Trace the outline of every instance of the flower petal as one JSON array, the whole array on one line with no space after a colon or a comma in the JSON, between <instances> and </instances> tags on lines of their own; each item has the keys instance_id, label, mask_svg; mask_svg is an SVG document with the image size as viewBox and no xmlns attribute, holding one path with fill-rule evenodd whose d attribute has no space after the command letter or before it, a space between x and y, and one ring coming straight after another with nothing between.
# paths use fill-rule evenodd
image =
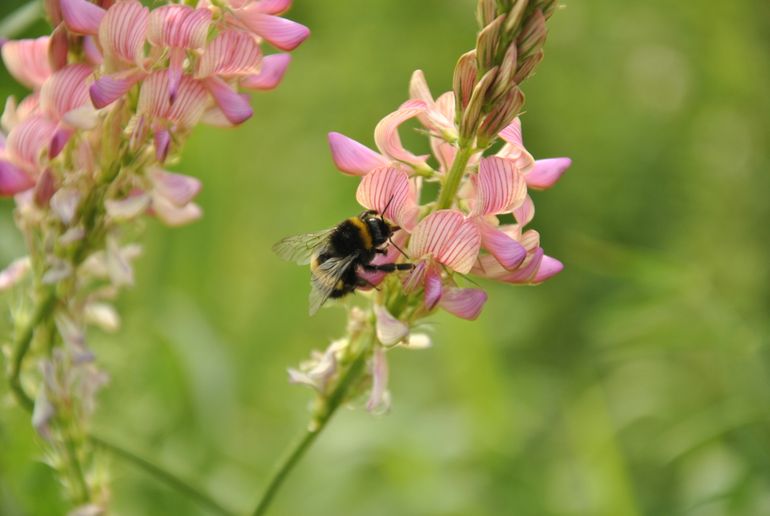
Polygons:
<instances>
[{"instance_id":1,"label":"flower petal","mask_svg":"<svg viewBox=\"0 0 770 516\"><path fill-rule=\"evenodd\" d=\"M50 201L50 205L51 209L65 225L69 225L73 221L81 199L81 194L75 187L65 187L58 190L52 197Z\"/></svg>"},{"instance_id":2,"label":"flower petal","mask_svg":"<svg viewBox=\"0 0 770 516\"><path fill-rule=\"evenodd\" d=\"M476 189L476 200L472 215L489 215L509 212L521 205L526 196L526 183L523 177L514 166L513 162L497 157L481 158L478 175L474 177Z\"/></svg>"},{"instance_id":3,"label":"flower petal","mask_svg":"<svg viewBox=\"0 0 770 516\"><path fill-rule=\"evenodd\" d=\"M291 60L291 55L287 53L279 53L268 55L263 57L261 62L260 71L255 74L247 76L241 80L240 86L247 89L264 90L269 90L275 88L281 81Z\"/></svg>"},{"instance_id":4,"label":"flower petal","mask_svg":"<svg viewBox=\"0 0 770 516\"><path fill-rule=\"evenodd\" d=\"M61 120L66 113L82 106L90 104L89 87L91 80L92 70L90 66L82 64L71 64L54 73L42 87L40 95L40 103L41 109L55 120Z\"/></svg>"},{"instance_id":5,"label":"flower petal","mask_svg":"<svg viewBox=\"0 0 770 516\"><path fill-rule=\"evenodd\" d=\"M248 119L253 115L253 111L250 105L248 96L236 93L226 82L217 77L208 77L202 81L219 107L230 122L235 125L242 123Z\"/></svg>"},{"instance_id":6,"label":"flower petal","mask_svg":"<svg viewBox=\"0 0 770 516\"><path fill-rule=\"evenodd\" d=\"M104 53L107 57L118 59L126 63L140 64L144 54L143 50L149 23L149 10L136 0L127 0L118 2L109 8L99 27L99 39Z\"/></svg>"},{"instance_id":7,"label":"flower petal","mask_svg":"<svg viewBox=\"0 0 770 516\"><path fill-rule=\"evenodd\" d=\"M256 9L263 13L277 15L282 13L288 10L292 4L292 0L258 0L251 3L254 7Z\"/></svg>"},{"instance_id":8,"label":"flower petal","mask_svg":"<svg viewBox=\"0 0 770 516\"><path fill-rule=\"evenodd\" d=\"M519 266L525 258L527 253L526 249L518 242L505 233L485 222L479 221L477 225L481 235L482 247L489 251L506 269L513 269Z\"/></svg>"},{"instance_id":9,"label":"flower petal","mask_svg":"<svg viewBox=\"0 0 770 516\"><path fill-rule=\"evenodd\" d=\"M254 35L242 31L230 30L225 30L206 46L203 54L198 62L196 77L199 78L214 75L227 76L254 74L258 72L262 54Z\"/></svg>"},{"instance_id":10,"label":"flower petal","mask_svg":"<svg viewBox=\"0 0 770 516\"><path fill-rule=\"evenodd\" d=\"M137 109L138 114L169 120L177 123L184 128L192 127L199 121L207 106L208 96L206 90L200 83L187 75L183 76L173 105L169 103L168 82L167 72L160 70L151 74L142 82Z\"/></svg>"},{"instance_id":11,"label":"flower petal","mask_svg":"<svg viewBox=\"0 0 770 516\"><path fill-rule=\"evenodd\" d=\"M104 75L95 81L89 88L89 95L94 106L98 109L102 109L126 94L135 84L146 75L142 72L132 72L110 75Z\"/></svg>"},{"instance_id":12,"label":"flower petal","mask_svg":"<svg viewBox=\"0 0 770 516\"><path fill-rule=\"evenodd\" d=\"M472 222L464 218L463 214L455 210L440 210L433 213L421 221L414 230L409 243L409 254L414 260L426 256L431 255L438 261L457 272L466 273L470 270L477 257L480 246L481 238L478 230Z\"/></svg>"},{"instance_id":13,"label":"flower petal","mask_svg":"<svg viewBox=\"0 0 770 516\"><path fill-rule=\"evenodd\" d=\"M156 159L161 163L165 162L169 151L171 140L170 132L166 129L162 129L154 132L154 144L156 152Z\"/></svg>"},{"instance_id":14,"label":"flower petal","mask_svg":"<svg viewBox=\"0 0 770 516\"><path fill-rule=\"evenodd\" d=\"M55 159L64 148L74 133L74 129L67 127L59 127L51 139L49 150L49 155L50 159Z\"/></svg>"},{"instance_id":15,"label":"flower petal","mask_svg":"<svg viewBox=\"0 0 770 516\"><path fill-rule=\"evenodd\" d=\"M196 178L163 170L158 167L153 167L149 172L150 179L153 183L155 193L162 196L178 207L182 207L190 202L201 190L201 182Z\"/></svg>"},{"instance_id":16,"label":"flower petal","mask_svg":"<svg viewBox=\"0 0 770 516\"><path fill-rule=\"evenodd\" d=\"M28 273L31 268L31 262L28 256L24 256L15 260L12 262L0 272L0 291L4 291L10 288L16 284Z\"/></svg>"},{"instance_id":17,"label":"flower petal","mask_svg":"<svg viewBox=\"0 0 770 516\"><path fill-rule=\"evenodd\" d=\"M368 411L373 412L379 412L386 411L389 405L388 392L387 394L388 372L387 361L385 357L385 351L381 346L377 346L374 351L372 361L372 387L369 399L366 406Z\"/></svg>"},{"instance_id":18,"label":"flower petal","mask_svg":"<svg viewBox=\"0 0 770 516\"><path fill-rule=\"evenodd\" d=\"M242 9L234 10L234 15L249 29L266 40L271 44L281 50L288 51L295 49L298 46L309 36L310 32L308 28L296 22L283 18L263 13L258 4L251 4Z\"/></svg>"},{"instance_id":19,"label":"flower petal","mask_svg":"<svg viewBox=\"0 0 770 516\"><path fill-rule=\"evenodd\" d=\"M521 284L527 284L533 282L540 267L543 259L544 253L542 248L538 247L529 255L518 269L497 279L508 283Z\"/></svg>"},{"instance_id":20,"label":"flower petal","mask_svg":"<svg viewBox=\"0 0 770 516\"><path fill-rule=\"evenodd\" d=\"M6 143L6 151L14 163L29 172L36 172L41 160L43 151L48 149L52 138L56 130L56 125L47 118L41 115L32 115L15 126L8 136Z\"/></svg>"},{"instance_id":21,"label":"flower petal","mask_svg":"<svg viewBox=\"0 0 770 516\"><path fill-rule=\"evenodd\" d=\"M182 207L175 206L172 202L161 195L154 195L152 203L152 211L166 226L175 227L185 225L199 219L202 215L202 211L200 207L194 203L189 203Z\"/></svg>"},{"instance_id":22,"label":"flower petal","mask_svg":"<svg viewBox=\"0 0 770 516\"><path fill-rule=\"evenodd\" d=\"M572 161L568 158L549 158L535 161L534 168L525 177L527 186L534 189L547 189L554 185L563 174L571 165Z\"/></svg>"},{"instance_id":23,"label":"flower petal","mask_svg":"<svg viewBox=\"0 0 770 516\"><path fill-rule=\"evenodd\" d=\"M149 195L143 193L138 195L131 195L123 199L110 199L105 201L105 208L108 215L113 219L119 221L124 221L132 219L146 212L150 204L150 199Z\"/></svg>"},{"instance_id":24,"label":"flower petal","mask_svg":"<svg viewBox=\"0 0 770 516\"><path fill-rule=\"evenodd\" d=\"M106 13L104 9L86 0L60 0L60 7L63 19L68 29L73 33L96 35L98 32L100 23Z\"/></svg>"},{"instance_id":25,"label":"flower petal","mask_svg":"<svg viewBox=\"0 0 770 516\"><path fill-rule=\"evenodd\" d=\"M429 267L426 272L425 276L424 297L424 302L425 306L428 310L432 310L438 303L442 295L442 286L441 277L434 267Z\"/></svg>"},{"instance_id":26,"label":"flower petal","mask_svg":"<svg viewBox=\"0 0 770 516\"><path fill-rule=\"evenodd\" d=\"M528 194L522 204L518 208L514 209L513 214L518 224L522 227L526 225L534 218L535 210L534 204L530 196Z\"/></svg>"},{"instance_id":27,"label":"flower petal","mask_svg":"<svg viewBox=\"0 0 770 516\"><path fill-rule=\"evenodd\" d=\"M363 175L368 173L374 169L388 164L388 160L379 154L362 144L340 133L334 132L328 133L328 139L333 161L339 170L350 175Z\"/></svg>"},{"instance_id":28,"label":"flower petal","mask_svg":"<svg viewBox=\"0 0 770 516\"><path fill-rule=\"evenodd\" d=\"M414 226L418 210L415 191L406 171L399 167L381 167L364 176L357 190L356 199L362 206L380 213L387 219L393 221L398 225L407 230L411 230Z\"/></svg>"},{"instance_id":29,"label":"flower petal","mask_svg":"<svg viewBox=\"0 0 770 516\"><path fill-rule=\"evenodd\" d=\"M205 44L213 13L207 8L194 8L184 5L166 5L152 10L149 16L147 35L148 40L154 45L161 47L172 47L186 49L195 49L202 48Z\"/></svg>"},{"instance_id":30,"label":"flower petal","mask_svg":"<svg viewBox=\"0 0 770 516\"><path fill-rule=\"evenodd\" d=\"M101 65L103 62L103 56L93 36L85 36L83 39L83 51L87 63L95 67Z\"/></svg>"},{"instance_id":31,"label":"flower petal","mask_svg":"<svg viewBox=\"0 0 770 516\"><path fill-rule=\"evenodd\" d=\"M532 281L534 283L540 283L554 276L563 270L564 266L560 261L547 255L543 255L538 271Z\"/></svg>"},{"instance_id":32,"label":"flower petal","mask_svg":"<svg viewBox=\"0 0 770 516\"><path fill-rule=\"evenodd\" d=\"M2 58L10 74L20 83L32 89L39 89L52 73L48 58L49 40L48 35L34 39L28 39L5 42L2 46Z\"/></svg>"},{"instance_id":33,"label":"flower petal","mask_svg":"<svg viewBox=\"0 0 770 516\"><path fill-rule=\"evenodd\" d=\"M474 320L479 316L487 298L486 292L480 289L470 288L455 288L453 287L446 290L440 301L440 306L449 312L461 318L469 320Z\"/></svg>"},{"instance_id":34,"label":"flower petal","mask_svg":"<svg viewBox=\"0 0 770 516\"><path fill-rule=\"evenodd\" d=\"M427 156L417 156L408 151L403 146L398 131L398 127L407 120L425 112L426 106L424 102L420 100L410 100L401 105L398 109L384 118L376 125L374 138L377 146L383 154L395 160L400 161L416 166L420 166L425 164Z\"/></svg>"},{"instance_id":35,"label":"flower petal","mask_svg":"<svg viewBox=\"0 0 770 516\"><path fill-rule=\"evenodd\" d=\"M34 186L35 182L29 175L6 160L0 160L0 197L9 197L15 195L20 192L28 190Z\"/></svg>"},{"instance_id":36,"label":"flower petal","mask_svg":"<svg viewBox=\"0 0 770 516\"><path fill-rule=\"evenodd\" d=\"M405 338L409 331L409 329L407 325L394 317L384 306L375 303L374 310L376 317L376 331L377 337L380 343L386 346L391 346L396 344Z\"/></svg>"}]
</instances>

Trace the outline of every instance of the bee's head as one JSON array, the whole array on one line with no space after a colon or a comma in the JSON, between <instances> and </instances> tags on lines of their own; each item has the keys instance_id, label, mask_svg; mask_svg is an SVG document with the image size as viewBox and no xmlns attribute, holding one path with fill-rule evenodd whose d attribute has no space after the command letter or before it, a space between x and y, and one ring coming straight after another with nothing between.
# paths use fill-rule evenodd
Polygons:
<instances>
[{"instance_id":1,"label":"bee's head","mask_svg":"<svg viewBox=\"0 0 770 516\"><path fill-rule=\"evenodd\" d=\"M374 210L368 210L361 213L359 217L366 225L368 227L372 237L372 242L375 247L378 247L388 241L392 234L400 228L400 227L387 221L380 213Z\"/></svg>"}]
</instances>

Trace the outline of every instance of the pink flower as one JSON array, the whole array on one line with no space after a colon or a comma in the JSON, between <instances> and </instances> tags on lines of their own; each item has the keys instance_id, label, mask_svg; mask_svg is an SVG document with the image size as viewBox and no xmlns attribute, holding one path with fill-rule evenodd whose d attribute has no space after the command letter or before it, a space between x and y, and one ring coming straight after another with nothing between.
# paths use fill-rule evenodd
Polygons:
<instances>
[{"instance_id":1,"label":"pink flower","mask_svg":"<svg viewBox=\"0 0 770 516\"><path fill-rule=\"evenodd\" d=\"M567 158L553 158L536 161L523 145L521 122L517 117L511 124L501 131L499 135L506 143L496 155L500 157L513 161L516 166L523 174L528 187L539 190L547 189L554 185L571 164L571 160Z\"/></svg>"},{"instance_id":2,"label":"pink flower","mask_svg":"<svg viewBox=\"0 0 770 516\"><path fill-rule=\"evenodd\" d=\"M244 28L263 38L278 49L288 51L295 49L309 36L310 32L308 28L296 22L277 16L287 10L291 5L291 0L259 0L255 1L243 0L229 0L228 3L232 9L225 17L227 22L237 27Z\"/></svg>"},{"instance_id":3,"label":"pink flower","mask_svg":"<svg viewBox=\"0 0 770 516\"><path fill-rule=\"evenodd\" d=\"M2 58L10 74L20 83L34 90L39 90L45 81L51 74L51 69L48 58L49 44L49 36L44 36L39 38L5 42L2 46Z\"/></svg>"}]
</instances>

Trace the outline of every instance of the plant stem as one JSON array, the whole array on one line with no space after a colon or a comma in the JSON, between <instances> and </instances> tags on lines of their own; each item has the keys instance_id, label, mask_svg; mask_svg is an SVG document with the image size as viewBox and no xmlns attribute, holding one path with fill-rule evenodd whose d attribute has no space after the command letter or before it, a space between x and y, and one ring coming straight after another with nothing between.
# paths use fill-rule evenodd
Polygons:
<instances>
[{"instance_id":1,"label":"plant stem","mask_svg":"<svg viewBox=\"0 0 770 516\"><path fill-rule=\"evenodd\" d=\"M437 210L446 209L451 207L463 176L468 162L474 150L471 142L463 142L462 139L459 143L459 148L451 168L440 191L436 207Z\"/></svg>"},{"instance_id":2,"label":"plant stem","mask_svg":"<svg viewBox=\"0 0 770 516\"><path fill-rule=\"evenodd\" d=\"M367 357L371 349L371 338L360 350L348 367L342 374L336 387L324 401L311 426L300 435L287 449L284 455L275 468L267 487L263 493L252 516L263 516L267 511L274 497L286 478L307 450L326 426L328 422L345 400L349 389L360 376L364 369Z\"/></svg>"},{"instance_id":3,"label":"plant stem","mask_svg":"<svg viewBox=\"0 0 770 516\"><path fill-rule=\"evenodd\" d=\"M152 474L173 488L215 512L224 516L233 516L235 513L225 508L207 494L196 488L180 478L155 464L125 449L97 436L92 435L88 438L92 443L129 462Z\"/></svg>"},{"instance_id":4,"label":"plant stem","mask_svg":"<svg viewBox=\"0 0 770 516\"><path fill-rule=\"evenodd\" d=\"M35 329L45 320L49 318L55 305L56 299L53 289L46 289L36 306L30 319L17 335L14 342L12 363L9 381L12 390L17 400L27 411L31 412L34 407L34 401L26 392L21 383L20 375L24 358L29 350Z\"/></svg>"},{"instance_id":5,"label":"plant stem","mask_svg":"<svg viewBox=\"0 0 770 516\"><path fill-rule=\"evenodd\" d=\"M40 19L42 12L42 0L34 0L21 6L0 21L0 38L14 38L35 22Z\"/></svg>"}]
</instances>

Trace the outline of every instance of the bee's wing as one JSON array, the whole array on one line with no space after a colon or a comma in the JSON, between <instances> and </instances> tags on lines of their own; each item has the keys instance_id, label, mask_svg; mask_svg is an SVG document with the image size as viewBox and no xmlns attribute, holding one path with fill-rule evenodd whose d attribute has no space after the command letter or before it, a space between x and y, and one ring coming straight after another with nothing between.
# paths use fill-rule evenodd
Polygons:
<instances>
[{"instance_id":1,"label":"bee's wing","mask_svg":"<svg viewBox=\"0 0 770 516\"><path fill-rule=\"evenodd\" d=\"M327 243L330 236L335 228L330 228L318 232L296 235L287 237L274 244L273 251L281 258L301 265L305 265L309 263L313 255Z\"/></svg>"},{"instance_id":2,"label":"bee's wing","mask_svg":"<svg viewBox=\"0 0 770 516\"><path fill-rule=\"evenodd\" d=\"M329 297L340 279L345 272L351 266L358 255L355 253L347 256L329 258L312 271L311 278L311 289L309 297L309 313L312 317Z\"/></svg>"}]
</instances>

